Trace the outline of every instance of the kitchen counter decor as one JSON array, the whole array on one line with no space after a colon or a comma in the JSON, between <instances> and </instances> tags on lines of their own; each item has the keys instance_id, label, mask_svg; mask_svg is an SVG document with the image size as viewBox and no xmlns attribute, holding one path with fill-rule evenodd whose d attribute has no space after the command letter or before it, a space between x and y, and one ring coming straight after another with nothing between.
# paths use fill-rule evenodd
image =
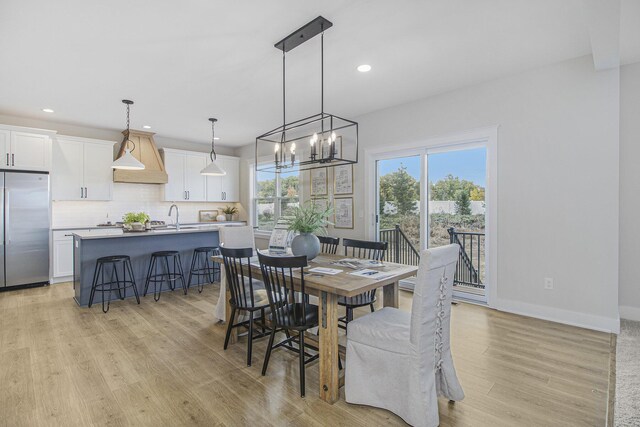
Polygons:
<instances>
[{"instance_id":1,"label":"kitchen counter decor","mask_svg":"<svg viewBox=\"0 0 640 427\"><path fill-rule=\"evenodd\" d=\"M150 219L149 215L143 212L127 212L123 217L123 227L125 231L141 232L145 231L145 225Z\"/></svg>"}]
</instances>

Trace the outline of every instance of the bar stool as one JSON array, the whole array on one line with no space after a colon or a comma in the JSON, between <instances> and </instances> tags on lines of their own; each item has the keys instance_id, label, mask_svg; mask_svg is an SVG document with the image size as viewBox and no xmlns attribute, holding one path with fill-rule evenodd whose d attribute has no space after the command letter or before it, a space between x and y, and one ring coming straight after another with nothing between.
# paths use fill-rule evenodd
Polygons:
<instances>
[{"instance_id":1,"label":"bar stool","mask_svg":"<svg viewBox=\"0 0 640 427\"><path fill-rule=\"evenodd\" d=\"M157 302L160 298L163 283L167 282L172 292L175 288L175 282L180 279L185 296L187 293L187 288L182 267L180 255L178 251L159 251L151 254L151 258L146 278L144 292L143 296L146 296L150 283L154 283L154 300ZM173 268L170 267L170 258L172 261ZM158 283L161 284L158 291Z\"/></svg>"},{"instance_id":2,"label":"bar stool","mask_svg":"<svg viewBox=\"0 0 640 427\"><path fill-rule=\"evenodd\" d=\"M108 312L113 291L117 291L120 299L124 300L126 297L126 288L132 286L137 303L140 304L140 300L131 265L130 257L125 255L117 255L113 256L102 257L97 259L92 284L88 307L92 306L96 291L102 293L102 309L104 313ZM111 266L111 275L109 281L105 281L105 267ZM120 278L118 271L118 265L122 265L122 281ZM105 293L109 294L105 305Z\"/></svg>"},{"instance_id":3,"label":"bar stool","mask_svg":"<svg viewBox=\"0 0 640 427\"><path fill-rule=\"evenodd\" d=\"M197 282L198 292L201 293L205 283L214 283L216 273L220 274L220 268L218 264L213 262L210 257L215 255L219 255L219 247L199 247L194 250L187 284L187 288L190 288L193 276L196 276Z\"/></svg>"}]
</instances>

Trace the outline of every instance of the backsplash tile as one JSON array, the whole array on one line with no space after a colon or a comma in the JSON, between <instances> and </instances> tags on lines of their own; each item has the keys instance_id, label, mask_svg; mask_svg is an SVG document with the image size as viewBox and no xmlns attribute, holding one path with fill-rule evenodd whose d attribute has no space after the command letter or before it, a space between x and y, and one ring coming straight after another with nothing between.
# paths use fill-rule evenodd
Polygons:
<instances>
[{"instance_id":1,"label":"backsplash tile","mask_svg":"<svg viewBox=\"0 0 640 427\"><path fill-rule=\"evenodd\" d=\"M152 184L139 184L113 183L113 201L52 201L52 228L94 226L109 220L114 223L121 220L124 213L132 211L144 211L154 220L162 220L173 223L167 214L172 203L161 201L163 190L162 185ZM239 203L209 202L177 202L180 213L180 223L187 223L198 222L199 210L219 209L227 205L236 205L240 211L244 211Z\"/></svg>"}]
</instances>

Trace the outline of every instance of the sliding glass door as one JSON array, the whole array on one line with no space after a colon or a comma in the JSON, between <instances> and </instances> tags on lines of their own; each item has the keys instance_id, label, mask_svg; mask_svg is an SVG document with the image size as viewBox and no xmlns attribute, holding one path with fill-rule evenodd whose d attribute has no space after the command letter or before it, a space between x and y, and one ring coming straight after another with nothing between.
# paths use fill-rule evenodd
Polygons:
<instances>
[{"instance_id":1,"label":"sliding glass door","mask_svg":"<svg viewBox=\"0 0 640 427\"><path fill-rule=\"evenodd\" d=\"M387 153L376 160L376 232L378 239L389 242L388 261L417 265L420 251L456 242L461 247L454 287L454 296L478 302L486 302L485 281L486 264L485 241L485 218L486 204L485 195L487 158L486 147L481 144L458 144L449 146L419 150L408 153Z\"/></svg>"}]
</instances>

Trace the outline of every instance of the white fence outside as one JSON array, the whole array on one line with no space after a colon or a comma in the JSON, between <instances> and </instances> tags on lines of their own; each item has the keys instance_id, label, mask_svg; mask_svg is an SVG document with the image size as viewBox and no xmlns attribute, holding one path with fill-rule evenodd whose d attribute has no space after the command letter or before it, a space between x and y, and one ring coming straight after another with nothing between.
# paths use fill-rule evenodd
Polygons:
<instances>
[{"instance_id":1,"label":"white fence outside","mask_svg":"<svg viewBox=\"0 0 640 427\"><path fill-rule=\"evenodd\" d=\"M456 213L456 201L429 201L429 213L452 214ZM484 215L486 208L484 201L470 201L471 213L474 215ZM386 202L384 208L384 214L394 214L398 211L393 202ZM416 211L420 213L420 203L416 200Z\"/></svg>"}]
</instances>

